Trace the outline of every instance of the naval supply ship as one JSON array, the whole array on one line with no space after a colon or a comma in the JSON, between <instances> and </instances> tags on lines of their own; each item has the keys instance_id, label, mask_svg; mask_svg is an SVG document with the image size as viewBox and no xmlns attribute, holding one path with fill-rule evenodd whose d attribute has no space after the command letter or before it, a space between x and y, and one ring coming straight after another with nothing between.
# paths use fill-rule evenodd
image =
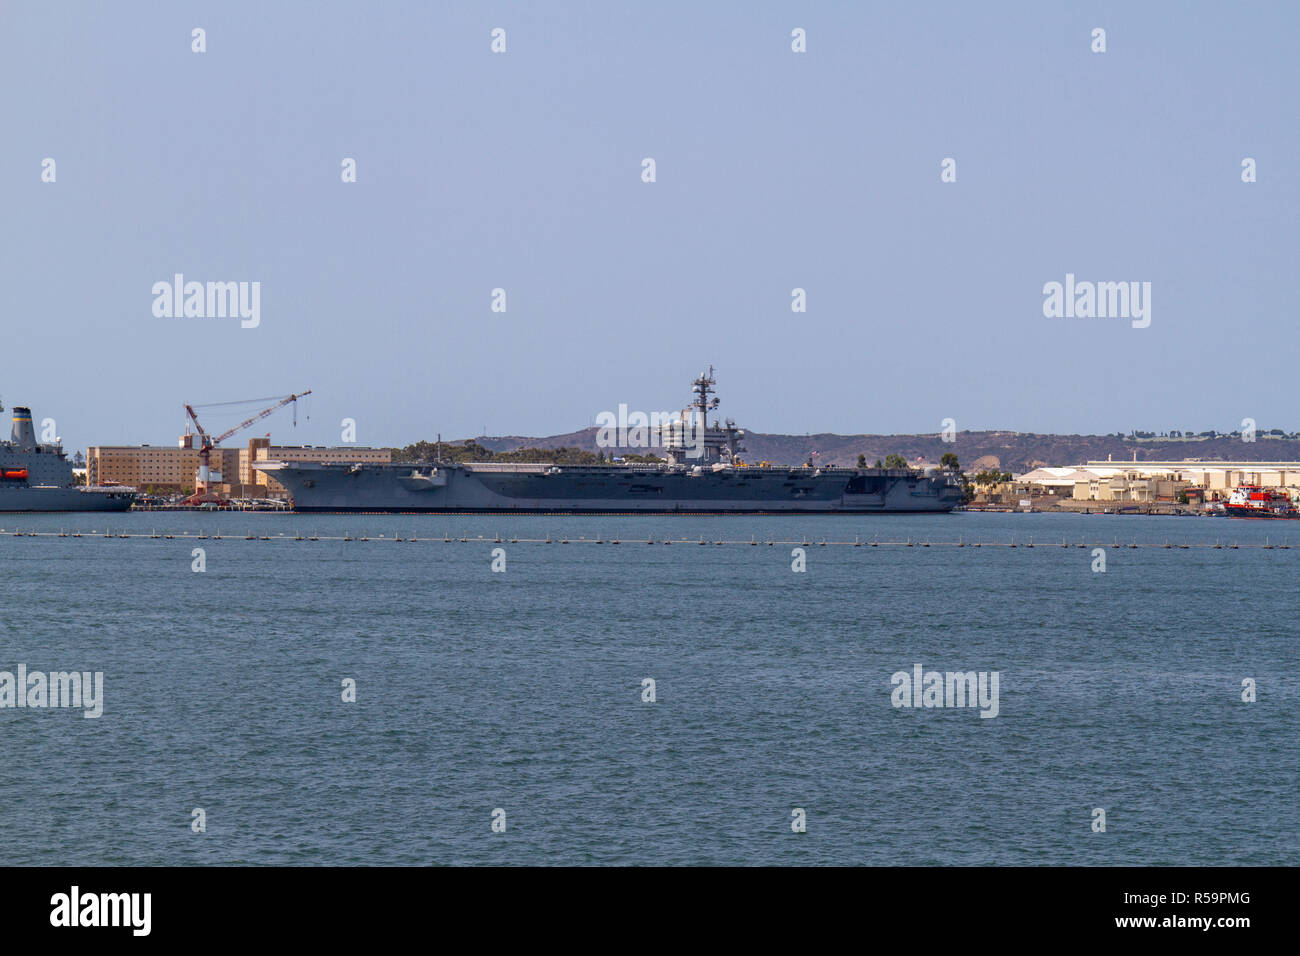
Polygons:
<instances>
[{"instance_id":1,"label":"naval supply ship","mask_svg":"<svg viewBox=\"0 0 1300 956\"><path fill-rule=\"evenodd\" d=\"M120 487L82 487L75 482L72 465L67 459L60 444L41 444L36 441L30 408L17 406L13 408L11 439L0 442L0 512L117 512L129 510L136 496L135 489Z\"/></svg>"},{"instance_id":2,"label":"naval supply ship","mask_svg":"<svg viewBox=\"0 0 1300 956\"><path fill-rule=\"evenodd\" d=\"M665 462L574 465L507 463L459 463L437 459L418 463L354 464L272 461L253 465L287 488L296 512L374 512L598 514L945 513L961 501L962 489L955 475L938 470L826 467L779 468L748 465L738 457L744 432L731 421L709 424L708 413L719 405L712 393L715 382L712 367L692 384L696 399L674 419L653 429L655 440L667 456Z\"/></svg>"}]
</instances>

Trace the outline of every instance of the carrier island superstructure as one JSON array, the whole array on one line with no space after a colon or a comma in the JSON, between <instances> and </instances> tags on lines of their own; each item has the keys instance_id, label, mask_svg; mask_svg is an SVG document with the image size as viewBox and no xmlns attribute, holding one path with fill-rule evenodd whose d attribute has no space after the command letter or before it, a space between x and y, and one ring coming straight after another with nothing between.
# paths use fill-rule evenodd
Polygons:
<instances>
[{"instance_id":1,"label":"carrier island superstructure","mask_svg":"<svg viewBox=\"0 0 1300 956\"><path fill-rule=\"evenodd\" d=\"M712 367L693 382L694 401L675 418L652 429L664 462L613 462L609 464L565 465L546 463L457 463L437 459L416 463L327 464L277 461L254 464L287 488L296 512L542 513L589 514L855 513L860 514L949 512L962 500L957 477L934 468L925 474L912 469L821 467L755 467L739 459L744 433L730 420L709 422L709 412L717 408Z\"/></svg>"},{"instance_id":2,"label":"carrier island superstructure","mask_svg":"<svg viewBox=\"0 0 1300 956\"><path fill-rule=\"evenodd\" d=\"M120 487L90 488L79 486L74 479L72 466L59 443L41 443L37 441L30 408L16 405L12 412L12 427L10 440L0 442L0 512L43 512L124 511L129 509L136 497L135 489Z\"/></svg>"}]
</instances>

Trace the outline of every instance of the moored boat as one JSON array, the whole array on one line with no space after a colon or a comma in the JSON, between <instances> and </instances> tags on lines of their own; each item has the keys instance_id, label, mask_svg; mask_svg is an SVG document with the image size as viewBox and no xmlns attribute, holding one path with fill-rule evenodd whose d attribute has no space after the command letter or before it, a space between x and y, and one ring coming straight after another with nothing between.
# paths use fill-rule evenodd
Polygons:
<instances>
[{"instance_id":1,"label":"moored boat","mask_svg":"<svg viewBox=\"0 0 1300 956\"><path fill-rule=\"evenodd\" d=\"M1256 485L1241 485L1236 488L1224 505L1224 511L1229 517L1256 519L1300 519L1300 512L1287 495L1279 491Z\"/></svg>"},{"instance_id":2,"label":"moored boat","mask_svg":"<svg viewBox=\"0 0 1300 956\"><path fill-rule=\"evenodd\" d=\"M118 512L128 510L136 498L136 489L121 486L103 487L86 487L76 483L72 467L57 439L52 443L37 442L29 407L15 405L12 415L11 439L0 442L0 512Z\"/></svg>"},{"instance_id":3,"label":"moored boat","mask_svg":"<svg viewBox=\"0 0 1300 956\"><path fill-rule=\"evenodd\" d=\"M548 462L516 463L429 461L384 464L272 461L253 464L288 489L295 511L360 512L639 514L853 513L859 514L948 513L962 501L962 487L955 473L942 469L872 468L750 465L739 458L745 433L729 420L711 423L707 414L717 407L712 368L693 382L695 400L675 418L658 426L655 445L667 460L563 466Z\"/></svg>"}]
</instances>

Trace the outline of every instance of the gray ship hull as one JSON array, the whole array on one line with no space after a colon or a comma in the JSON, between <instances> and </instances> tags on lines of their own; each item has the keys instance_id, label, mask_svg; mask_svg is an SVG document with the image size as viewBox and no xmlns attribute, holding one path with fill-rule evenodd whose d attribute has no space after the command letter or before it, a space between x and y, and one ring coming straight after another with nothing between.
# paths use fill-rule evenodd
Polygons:
<instances>
[{"instance_id":1,"label":"gray ship hull","mask_svg":"<svg viewBox=\"0 0 1300 956\"><path fill-rule=\"evenodd\" d=\"M59 443L42 443L37 441L29 407L19 406L13 409L13 429L9 440L0 442L0 513L53 512L118 512L128 510L137 496L133 488L85 488L75 481L72 467Z\"/></svg>"},{"instance_id":2,"label":"gray ship hull","mask_svg":"<svg viewBox=\"0 0 1300 956\"><path fill-rule=\"evenodd\" d=\"M743 468L697 472L683 468L641 468L632 466L458 465L333 465L275 462L255 465L288 488L295 512L507 513L612 514L947 513L961 501L961 487L948 475L922 475L903 469L789 469Z\"/></svg>"},{"instance_id":3,"label":"gray ship hull","mask_svg":"<svg viewBox=\"0 0 1300 956\"><path fill-rule=\"evenodd\" d=\"M87 512L122 512L130 509L135 497L135 492L86 490L76 487L23 487L0 488L0 513Z\"/></svg>"}]
</instances>

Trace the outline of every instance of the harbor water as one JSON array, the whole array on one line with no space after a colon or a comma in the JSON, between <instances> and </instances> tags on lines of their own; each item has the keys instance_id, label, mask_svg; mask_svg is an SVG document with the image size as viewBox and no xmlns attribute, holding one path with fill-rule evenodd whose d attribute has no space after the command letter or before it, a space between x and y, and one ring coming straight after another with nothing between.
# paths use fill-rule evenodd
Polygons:
<instances>
[{"instance_id":1,"label":"harbor water","mask_svg":"<svg viewBox=\"0 0 1300 956\"><path fill-rule=\"evenodd\" d=\"M1295 629L1300 523L1105 515L959 513L933 516L607 517L134 513L128 515L0 515L0 672L103 672L100 717L75 708L1 706L0 824L3 864L1103 864L1293 864L1300 855L1300 690ZM998 673L998 708L896 706L894 674L922 671Z\"/></svg>"}]
</instances>

